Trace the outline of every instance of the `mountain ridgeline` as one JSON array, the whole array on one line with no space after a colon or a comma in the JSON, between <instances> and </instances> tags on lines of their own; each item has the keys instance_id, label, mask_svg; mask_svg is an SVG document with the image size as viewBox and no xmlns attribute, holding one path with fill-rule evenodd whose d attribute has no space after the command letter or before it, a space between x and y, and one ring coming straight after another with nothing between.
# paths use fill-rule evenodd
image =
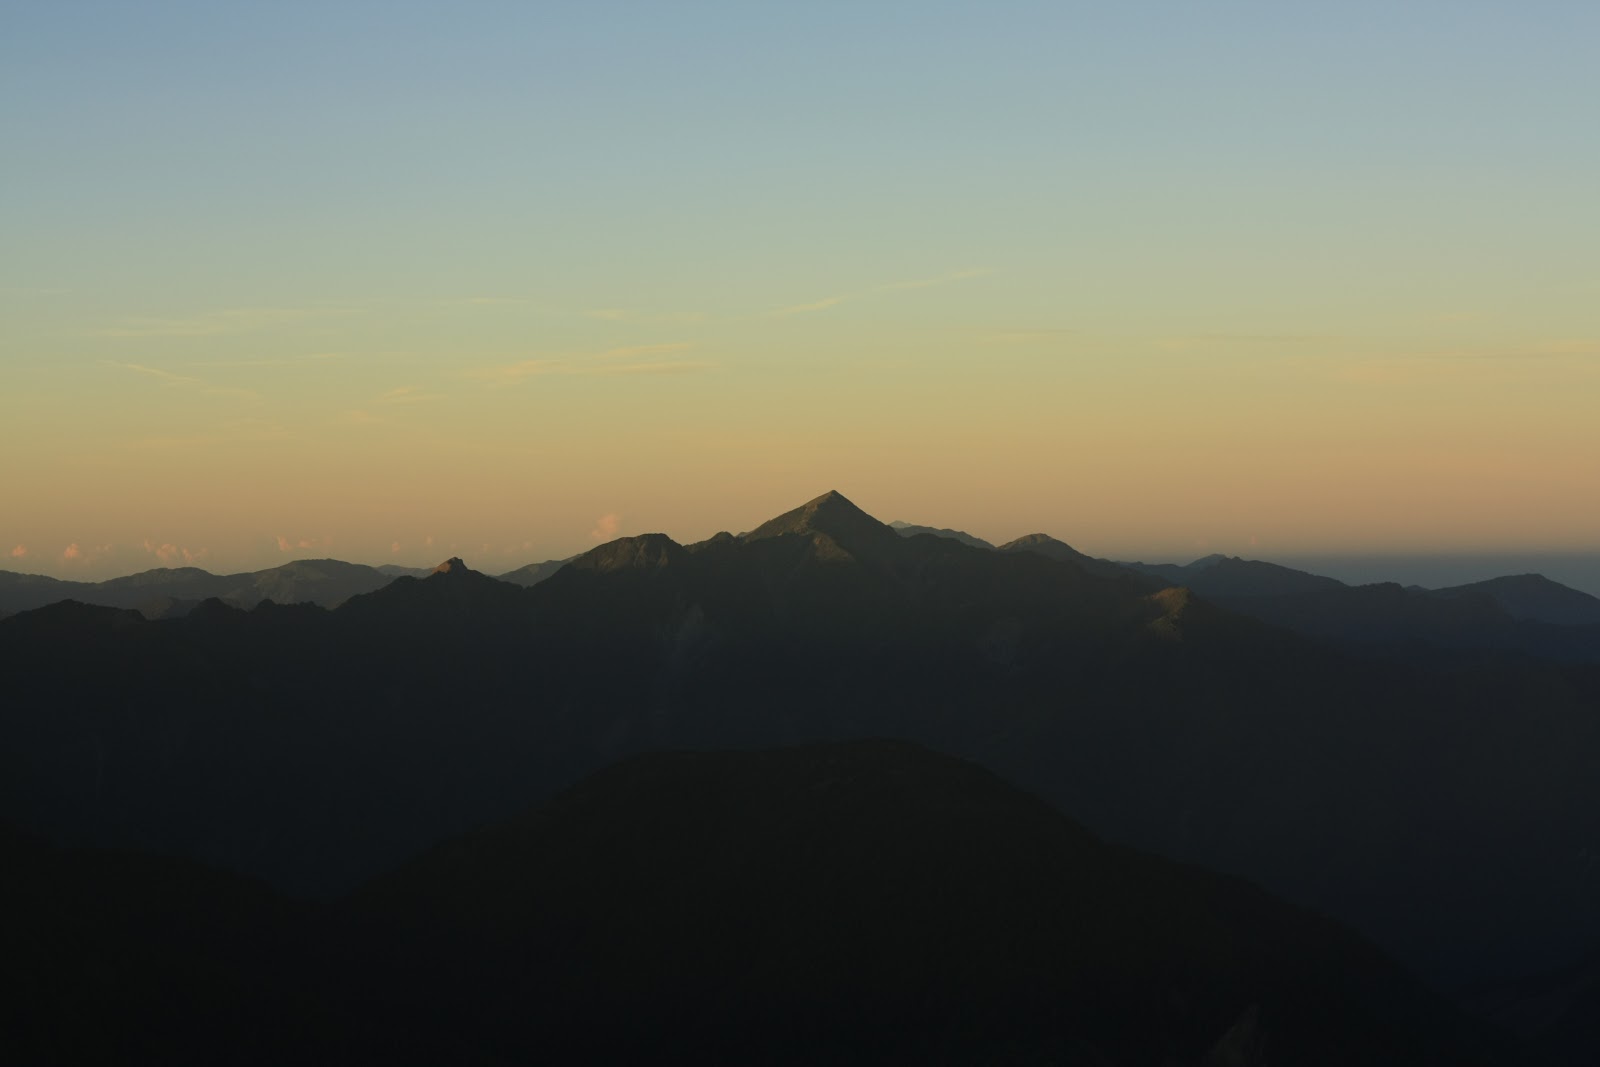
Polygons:
<instances>
[{"instance_id":1,"label":"mountain ridgeline","mask_svg":"<svg viewBox=\"0 0 1600 1067\"><path fill-rule=\"evenodd\" d=\"M1600 779L1600 642L1580 600L1528 581L1432 593L1393 586L1354 587L1268 564L1216 558L1177 568L1096 560L1041 534L998 547L881 523L832 492L743 533L682 545L659 533L618 539L572 559L493 579L453 559L425 576L391 576L328 607L261 597L249 608L214 594L162 618L119 604L52 603L0 621L0 661L12 682L0 720L0 815L55 844L161 852L241 872L294 895L349 895L402 910L450 897L439 856L513 866L513 839L577 864L582 839L547 836L539 817L518 829L459 836L526 810L618 760L661 750L752 750L893 736L966 758L1029 790L1100 838L1252 881L1293 903L1349 925L1440 988L1560 966L1600 940ZM1190 1031L1177 1062L1199 1062L1235 1022L1240 1048L1276 1026L1264 1000L1256 1023L1226 997ZM554 952L598 953L543 927L516 935ZM560 879L537 883L553 909L590 891ZM437 888L417 898L384 873L400 869ZM774 812L748 835L783 834L793 813ZM625 813L640 807L615 810L605 835L632 835ZM651 876L631 870L616 883L651 893ZM1142 1051L1080 1062L1150 1062Z\"/></svg>"}]
</instances>

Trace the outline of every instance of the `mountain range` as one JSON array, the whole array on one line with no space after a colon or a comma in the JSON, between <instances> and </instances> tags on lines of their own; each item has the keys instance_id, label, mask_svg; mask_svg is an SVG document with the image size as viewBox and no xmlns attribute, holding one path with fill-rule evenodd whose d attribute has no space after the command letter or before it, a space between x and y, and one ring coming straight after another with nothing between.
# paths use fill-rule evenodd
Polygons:
<instances>
[{"instance_id":1,"label":"mountain range","mask_svg":"<svg viewBox=\"0 0 1600 1067\"><path fill-rule=\"evenodd\" d=\"M1577 652L1558 658L1487 644L1330 640L1240 612L1219 581L1237 573L1237 603L1363 597L1378 607L1420 596L1440 612L1485 613L1502 631L1562 629L1581 653L1588 626L1525 621L1482 589L1437 596L1395 587L1351 587L1244 561L1212 560L1179 586L1146 567L1089 560L1042 534L995 550L884 525L833 492L739 534L682 545L659 533L615 540L567 562L530 587L488 577L453 559L425 576L401 576L330 608L262 599L250 611L210 598L180 617L152 619L125 608L59 602L0 621L0 665L12 681L0 720L0 814L52 843L183 856L254 877L297 895L346 895L431 848L550 799L585 776L627 757L664 750L734 750L894 736L973 761L1034 793L1100 838L1237 877L1349 925L1441 990L1559 967L1600 943L1600 870L1592 851L1600 837L1600 669Z\"/></svg>"}]
</instances>

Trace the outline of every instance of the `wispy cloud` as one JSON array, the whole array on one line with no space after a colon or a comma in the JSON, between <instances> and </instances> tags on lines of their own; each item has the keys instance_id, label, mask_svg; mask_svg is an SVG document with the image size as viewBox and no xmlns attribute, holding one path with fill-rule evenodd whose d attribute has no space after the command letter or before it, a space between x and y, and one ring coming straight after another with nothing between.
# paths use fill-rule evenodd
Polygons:
<instances>
[{"instance_id":1,"label":"wispy cloud","mask_svg":"<svg viewBox=\"0 0 1600 1067\"><path fill-rule=\"evenodd\" d=\"M107 365L155 377L173 384L200 385L204 384L200 379L160 369L133 363L120 363L106 360Z\"/></svg>"},{"instance_id":2,"label":"wispy cloud","mask_svg":"<svg viewBox=\"0 0 1600 1067\"><path fill-rule=\"evenodd\" d=\"M787 317L829 309L847 301L852 297L840 296L834 296L807 303L794 305L778 309L771 313L775 317Z\"/></svg>"},{"instance_id":3,"label":"wispy cloud","mask_svg":"<svg viewBox=\"0 0 1600 1067\"><path fill-rule=\"evenodd\" d=\"M984 335L981 339L981 343L995 345L1019 345L1058 342L1071 337L1081 336L1080 331L1068 329L1021 329L998 331Z\"/></svg>"},{"instance_id":4,"label":"wispy cloud","mask_svg":"<svg viewBox=\"0 0 1600 1067\"><path fill-rule=\"evenodd\" d=\"M617 347L596 354L594 358L605 359L633 358L656 355L687 350L693 348L691 344L681 342Z\"/></svg>"},{"instance_id":5,"label":"wispy cloud","mask_svg":"<svg viewBox=\"0 0 1600 1067\"><path fill-rule=\"evenodd\" d=\"M137 363L108 361L103 361L105 365L159 379L170 386L187 388L215 395L228 395L242 397L255 397L259 395L253 390L237 387L215 385L199 378Z\"/></svg>"},{"instance_id":6,"label":"wispy cloud","mask_svg":"<svg viewBox=\"0 0 1600 1067\"><path fill-rule=\"evenodd\" d=\"M1572 339L1505 348L1459 349L1401 353L1371 358L1330 360L1325 362L1327 376L1346 383L1376 386L1432 386L1464 382L1480 387L1520 384L1568 385L1577 382L1592 383L1600 379L1600 339Z\"/></svg>"},{"instance_id":7,"label":"wispy cloud","mask_svg":"<svg viewBox=\"0 0 1600 1067\"><path fill-rule=\"evenodd\" d=\"M29 286L13 286L11 287L0 287L0 295L23 297L53 297L67 294L71 291L65 288Z\"/></svg>"},{"instance_id":8,"label":"wispy cloud","mask_svg":"<svg viewBox=\"0 0 1600 1067\"><path fill-rule=\"evenodd\" d=\"M503 385L513 384L532 377L559 376L614 376L683 374L709 369L713 364L703 361L669 360L641 360L639 358L691 350L693 346L687 343L669 343L620 347L587 354L554 356L524 360L514 363L485 368L472 372L473 377Z\"/></svg>"},{"instance_id":9,"label":"wispy cloud","mask_svg":"<svg viewBox=\"0 0 1600 1067\"><path fill-rule=\"evenodd\" d=\"M112 545L91 546L86 548L75 542L68 545L61 553L62 560L69 563L91 563L111 551Z\"/></svg>"},{"instance_id":10,"label":"wispy cloud","mask_svg":"<svg viewBox=\"0 0 1600 1067\"><path fill-rule=\"evenodd\" d=\"M614 513L608 513L598 518L589 536L594 540L607 541L615 538L620 527L621 516Z\"/></svg>"},{"instance_id":11,"label":"wispy cloud","mask_svg":"<svg viewBox=\"0 0 1600 1067\"><path fill-rule=\"evenodd\" d=\"M10 552L10 556L15 559L20 559L28 556L28 550L26 546L22 544L17 544Z\"/></svg>"},{"instance_id":12,"label":"wispy cloud","mask_svg":"<svg viewBox=\"0 0 1600 1067\"><path fill-rule=\"evenodd\" d=\"M582 312L583 317L606 322L627 322L662 327L687 326L700 324L709 321L711 316L702 312L670 311L666 312L621 308L596 308Z\"/></svg>"},{"instance_id":13,"label":"wispy cloud","mask_svg":"<svg viewBox=\"0 0 1600 1067\"><path fill-rule=\"evenodd\" d=\"M827 310L848 302L853 302L888 293L940 286L987 275L993 272L985 269L968 269L931 277L887 283L852 293L832 296L809 302L781 307L770 312L770 317L783 318Z\"/></svg>"},{"instance_id":14,"label":"wispy cloud","mask_svg":"<svg viewBox=\"0 0 1600 1067\"><path fill-rule=\"evenodd\" d=\"M146 539L143 544L144 549L163 563L169 563L181 558L186 564L192 564L203 558L207 553L207 549L203 548L196 550L167 543L158 544L150 539Z\"/></svg>"},{"instance_id":15,"label":"wispy cloud","mask_svg":"<svg viewBox=\"0 0 1600 1067\"><path fill-rule=\"evenodd\" d=\"M425 393L413 386L400 386L388 390L378 395L375 400L376 403L388 405L406 405L419 403L436 398L436 394Z\"/></svg>"},{"instance_id":16,"label":"wispy cloud","mask_svg":"<svg viewBox=\"0 0 1600 1067\"><path fill-rule=\"evenodd\" d=\"M330 542L327 538L304 537L292 538L279 534L276 538L276 543L280 552L290 552L328 546Z\"/></svg>"},{"instance_id":17,"label":"wispy cloud","mask_svg":"<svg viewBox=\"0 0 1600 1067\"><path fill-rule=\"evenodd\" d=\"M290 357L255 359L220 359L191 361L184 363L185 367L216 368L238 368L242 369L255 368L283 367L322 363L343 358L343 353L329 352Z\"/></svg>"},{"instance_id":18,"label":"wispy cloud","mask_svg":"<svg viewBox=\"0 0 1600 1067\"><path fill-rule=\"evenodd\" d=\"M985 269L966 269L932 277L885 284L876 288L875 292L888 292L928 288L989 275L992 271Z\"/></svg>"},{"instance_id":19,"label":"wispy cloud","mask_svg":"<svg viewBox=\"0 0 1600 1067\"><path fill-rule=\"evenodd\" d=\"M140 316L124 318L114 325L95 331L95 336L132 338L163 337L207 337L255 332L314 319L361 313L359 308L321 308L242 308L218 310L177 317L160 317Z\"/></svg>"}]
</instances>

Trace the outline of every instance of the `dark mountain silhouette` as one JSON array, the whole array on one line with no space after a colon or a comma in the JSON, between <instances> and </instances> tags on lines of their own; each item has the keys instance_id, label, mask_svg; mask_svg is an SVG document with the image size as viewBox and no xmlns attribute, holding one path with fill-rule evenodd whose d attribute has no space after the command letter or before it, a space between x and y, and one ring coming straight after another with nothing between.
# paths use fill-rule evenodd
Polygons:
<instances>
[{"instance_id":1,"label":"dark mountain silhouette","mask_svg":"<svg viewBox=\"0 0 1600 1067\"><path fill-rule=\"evenodd\" d=\"M1539 574L1525 574L1497 578L1451 587L1432 590L1434 596L1449 598L1485 596L1516 620L1562 625L1600 625L1600 599L1550 580Z\"/></svg>"},{"instance_id":2,"label":"dark mountain silhouette","mask_svg":"<svg viewBox=\"0 0 1600 1067\"><path fill-rule=\"evenodd\" d=\"M400 576L375 591L353 597L342 606L339 618L346 623L369 623L383 630L398 625L418 625L436 629L442 626L464 626L475 630L503 624L512 619L525 603L521 588L471 569L457 556L438 564L426 577Z\"/></svg>"},{"instance_id":3,"label":"dark mountain silhouette","mask_svg":"<svg viewBox=\"0 0 1600 1067\"><path fill-rule=\"evenodd\" d=\"M1276 893L1349 922L1440 984L1534 970L1564 959L1573 940L1600 939L1600 872L1587 859L1600 811L1600 678L1594 667L1468 644L1334 645L1256 620L1189 589L1153 591L1150 576L1098 574L1034 551L987 551L935 536L902 537L832 493L739 537L721 535L687 548L658 533L604 544L527 589L456 566L424 578L402 578L331 610L265 601L247 612L202 603L183 617L150 622L131 612L63 606L0 620L0 665L10 682L0 713L0 812L57 842L147 849L200 858L301 893L337 893L433 843L536 802L598 767L630 754L665 748L738 748L880 736L904 737L974 759L1045 797L1103 837L1253 879ZM1488 604L1484 634L1526 628ZM1458 614L1473 604L1424 596L1422 611Z\"/></svg>"},{"instance_id":4,"label":"dark mountain silhouette","mask_svg":"<svg viewBox=\"0 0 1600 1067\"><path fill-rule=\"evenodd\" d=\"M974 548L993 549L994 544L963 531L911 524L896 520L887 524L900 535L908 537L926 534L954 540Z\"/></svg>"}]
</instances>

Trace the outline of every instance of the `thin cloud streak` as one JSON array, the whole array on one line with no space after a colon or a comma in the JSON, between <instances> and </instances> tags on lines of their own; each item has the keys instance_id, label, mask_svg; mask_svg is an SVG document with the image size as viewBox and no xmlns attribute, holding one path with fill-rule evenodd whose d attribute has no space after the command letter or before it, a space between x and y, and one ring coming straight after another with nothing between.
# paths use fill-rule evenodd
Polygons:
<instances>
[{"instance_id":1,"label":"thin cloud streak","mask_svg":"<svg viewBox=\"0 0 1600 1067\"><path fill-rule=\"evenodd\" d=\"M691 344L680 342L676 343L655 344L619 347L610 349L597 354L594 358L601 359L610 359L636 357L688 350L692 348Z\"/></svg>"},{"instance_id":2,"label":"thin cloud streak","mask_svg":"<svg viewBox=\"0 0 1600 1067\"><path fill-rule=\"evenodd\" d=\"M853 302L888 293L929 288L989 275L992 271L985 269L967 269L933 277L882 284L856 293L833 296L810 302L783 307L768 313L775 318L784 318L827 310L848 302Z\"/></svg>"},{"instance_id":3,"label":"thin cloud streak","mask_svg":"<svg viewBox=\"0 0 1600 1067\"><path fill-rule=\"evenodd\" d=\"M361 313L357 308L235 308L203 313L182 317L134 317L123 319L120 324L95 331L93 336L131 338L172 337L210 337L254 332L313 319Z\"/></svg>"},{"instance_id":4,"label":"thin cloud streak","mask_svg":"<svg viewBox=\"0 0 1600 1067\"><path fill-rule=\"evenodd\" d=\"M185 362L185 367L219 368L238 368L242 369L295 366L321 363L343 358L344 353L330 352L294 357L233 360L202 360Z\"/></svg>"},{"instance_id":5,"label":"thin cloud streak","mask_svg":"<svg viewBox=\"0 0 1600 1067\"><path fill-rule=\"evenodd\" d=\"M714 364L704 361L646 361L619 363L611 361L687 351L695 347L687 342L619 347L580 356L559 356L530 359L511 364L485 368L471 373L473 377L500 385L510 385L532 377L559 376L619 376L688 373L710 369Z\"/></svg>"},{"instance_id":6,"label":"thin cloud streak","mask_svg":"<svg viewBox=\"0 0 1600 1067\"><path fill-rule=\"evenodd\" d=\"M214 385L196 377L181 374L137 363L111 361L102 361L105 365L157 378L172 386L192 389L214 395L226 395L255 398L260 395L254 391L245 388Z\"/></svg>"},{"instance_id":7,"label":"thin cloud streak","mask_svg":"<svg viewBox=\"0 0 1600 1067\"><path fill-rule=\"evenodd\" d=\"M773 316L781 318L824 310L834 307L853 298L842 296L837 296L823 299L809 303L789 306L772 312Z\"/></svg>"}]
</instances>

